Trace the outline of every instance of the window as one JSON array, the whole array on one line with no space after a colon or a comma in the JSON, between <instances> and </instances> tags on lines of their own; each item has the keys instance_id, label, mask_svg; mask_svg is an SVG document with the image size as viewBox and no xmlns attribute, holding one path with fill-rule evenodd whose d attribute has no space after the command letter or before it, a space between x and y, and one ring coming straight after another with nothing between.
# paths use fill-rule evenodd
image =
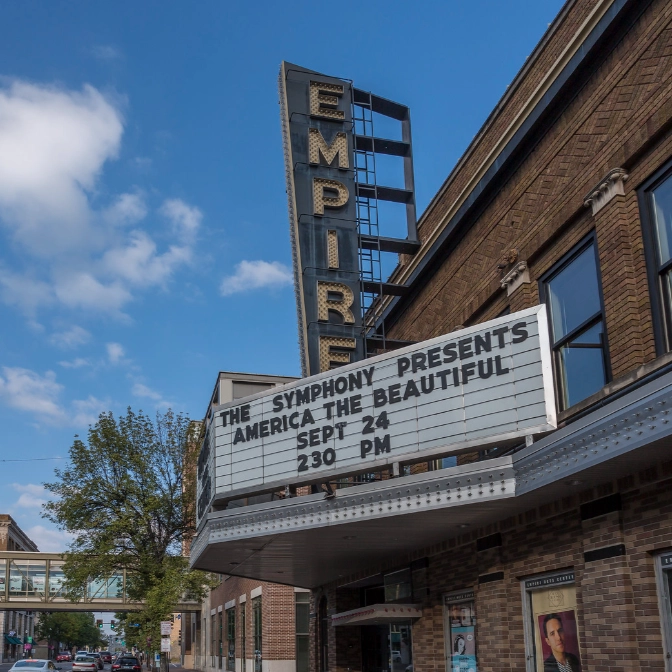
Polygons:
<instances>
[{"instance_id":1,"label":"window","mask_svg":"<svg viewBox=\"0 0 672 672\"><path fill-rule=\"evenodd\" d=\"M229 609L226 611L227 656L227 663L226 668L228 672L235 672L236 668L235 665L235 644L236 628L235 607Z\"/></svg>"},{"instance_id":2,"label":"window","mask_svg":"<svg viewBox=\"0 0 672 672\"><path fill-rule=\"evenodd\" d=\"M639 200L646 254L649 286L651 297L656 346L659 354L672 349L672 160L640 187Z\"/></svg>"},{"instance_id":3,"label":"window","mask_svg":"<svg viewBox=\"0 0 672 672\"><path fill-rule=\"evenodd\" d=\"M211 647L210 645L211 663L212 668L215 666L215 661L217 648L216 631L217 633L216 621L216 617L213 613L211 616L211 634L210 639Z\"/></svg>"},{"instance_id":4,"label":"window","mask_svg":"<svg viewBox=\"0 0 672 672\"><path fill-rule=\"evenodd\" d=\"M306 592L295 592L295 621L296 643L296 672L309 672L309 633L310 611L310 593Z\"/></svg>"},{"instance_id":5,"label":"window","mask_svg":"<svg viewBox=\"0 0 672 672\"><path fill-rule=\"evenodd\" d=\"M317 639L318 645L319 672L328 672L329 668L329 650L328 646L329 628L328 605L326 595L320 599L318 614L318 619L319 635Z\"/></svg>"},{"instance_id":6,"label":"window","mask_svg":"<svg viewBox=\"0 0 672 672\"><path fill-rule=\"evenodd\" d=\"M609 378L607 347L604 326L604 313L599 274L599 266L594 235L591 235L557 263L540 281L540 296L547 306L554 363L557 393L560 410L569 408L602 388Z\"/></svg>"},{"instance_id":7,"label":"window","mask_svg":"<svg viewBox=\"0 0 672 672\"><path fill-rule=\"evenodd\" d=\"M262 672L262 609L261 596L253 598L252 602L253 620L253 634L254 656L254 672Z\"/></svg>"},{"instance_id":8,"label":"window","mask_svg":"<svg viewBox=\"0 0 672 672\"><path fill-rule=\"evenodd\" d=\"M241 672L246 672L247 667L246 663L247 655L246 628L247 628L247 602L242 602L240 605L240 646L241 668Z\"/></svg>"},{"instance_id":9,"label":"window","mask_svg":"<svg viewBox=\"0 0 672 672\"><path fill-rule=\"evenodd\" d=\"M223 664L223 612L219 610L218 617L218 668L222 670Z\"/></svg>"},{"instance_id":10,"label":"window","mask_svg":"<svg viewBox=\"0 0 672 672\"><path fill-rule=\"evenodd\" d=\"M394 602L399 602L408 601L412 595L411 572L410 568L405 569L390 573L384 575L385 603Z\"/></svg>"},{"instance_id":11,"label":"window","mask_svg":"<svg viewBox=\"0 0 672 672\"><path fill-rule=\"evenodd\" d=\"M669 551L656 557L656 575L662 631L663 631L663 641L665 657L665 668L666 672L672 672L672 603L671 599L672 593L672 555Z\"/></svg>"}]
</instances>

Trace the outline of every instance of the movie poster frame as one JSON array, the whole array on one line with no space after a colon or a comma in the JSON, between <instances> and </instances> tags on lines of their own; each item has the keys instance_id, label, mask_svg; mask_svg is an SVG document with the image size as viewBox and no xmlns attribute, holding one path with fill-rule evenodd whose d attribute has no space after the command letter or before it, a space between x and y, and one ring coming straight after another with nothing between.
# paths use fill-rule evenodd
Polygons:
<instances>
[{"instance_id":1,"label":"movie poster frame","mask_svg":"<svg viewBox=\"0 0 672 672\"><path fill-rule=\"evenodd\" d=\"M551 585L566 586L572 585L576 586L575 574L573 568L559 570L526 577L520 580L521 586L523 609L523 617L525 652L525 672L544 672L537 669L536 661L535 630L536 626L532 604L532 593L539 590L543 590ZM552 582L545 585L530 587L529 583Z\"/></svg>"},{"instance_id":2,"label":"movie poster frame","mask_svg":"<svg viewBox=\"0 0 672 672\"><path fill-rule=\"evenodd\" d=\"M471 602L476 604L476 593L474 588L465 588L465 589L453 591L442 594L443 621L445 662L446 672L452 672L452 643L451 620L449 607L449 603L462 602ZM476 664L476 672L478 672L479 661L478 660L478 634L477 630L478 620L478 612L476 612L476 621L474 624L474 644Z\"/></svg>"},{"instance_id":3,"label":"movie poster frame","mask_svg":"<svg viewBox=\"0 0 672 672\"><path fill-rule=\"evenodd\" d=\"M672 672L672 597L666 577L666 572L672 572L672 550L669 549L658 554L654 558L654 562L656 583L663 648L663 653L665 668L665 672Z\"/></svg>"}]
</instances>

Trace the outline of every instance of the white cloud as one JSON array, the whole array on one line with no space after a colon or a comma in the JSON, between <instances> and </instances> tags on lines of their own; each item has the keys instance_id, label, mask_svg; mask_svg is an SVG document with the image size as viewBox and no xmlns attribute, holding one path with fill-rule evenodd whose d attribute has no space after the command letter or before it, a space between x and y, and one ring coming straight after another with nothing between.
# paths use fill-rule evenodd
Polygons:
<instances>
[{"instance_id":1,"label":"white cloud","mask_svg":"<svg viewBox=\"0 0 672 672\"><path fill-rule=\"evenodd\" d=\"M112 364L118 364L122 362L125 354L125 351L122 345L118 343L111 342L106 345L107 352L109 361Z\"/></svg>"},{"instance_id":2,"label":"white cloud","mask_svg":"<svg viewBox=\"0 0 672 672\"><path fill-rule=\"evenodd\" d=\"M138 293L157 286L164 288L177 271L192 262L194 247L203 216L200 210L179 199L166 199L154 215L168 219L170 226L160 229L156 241L146 228L152 223L145 193L132 189L113 198L109 204L98 205L98 182L105 164L118 156L124 128L121 99L115 99L86 84L80 91L16 81L0 81L0 228L5 230L19 253L0 261L0 299L24 312L33 321L38 310L47 307L64 307L72 310L101 313L124 319L126 307ZM112 47L101 47L100 57L110 58Z\"/></svg>"},{"instance_id":3,"label":"white cloud","mask_svg":"<svg viewBox=\"0 0 672 672\"><path fill-rule=\"evenodd\" d=\"M147 216L148 210L143 196L138 193L127 193L119 195L114 203L103 211L103 218L109 223L118 226L133 224L140 222Z\"/></svg>"},{"instance_id":4,"label":"white cloud","mask_svg":"<svg viewBox=\"0 0 672 672\"><path fill-rule=\"evenodd\" d=\"M50 338L50 342L58 347L65 349L73 348L86 343L91 339L91 333L76 324L67 329L59 332L53 333Z\"/></svg>"},{"instance_id":5,"label":"white cloud","mask_svg":"<svg viewBox=\"0 0 672 672\"><path fill-rule=\"evenodd\" d=\"M117 48L111 45L96 45L90 49L92 54L96 58L103 61L113 61L121 59L123 56L122 52Z\"/></svg>"},{"instance_id":6,"label":"white cloud","mask_svg":"<svg viewBox=\"0 0 672 672\"><path fill-rule=\"evenodd\" d=\"M0 376L0 398L4 399L5 403L12 408L33 413L37 418L53 422L61 422L64 418L64 414L57 401L64 387L56 382L56 376L52 371L48 371L42 376L30 370L22 368L2 367L3 376Z\"/></svg>"},{"instance_id":7,"label":"white cloud","mask_svg":"<svg viewBox=\"0 0 672 672\"><path fill-rule=\"evenodd\" d=\"M68 369L77 369L85 367L91 366L91 362L87 359L83 358L76 358L73 360L68 361L66 360L58 362L61 367Z\"/></svg>"},{"instance_id":8,"label":"white cloud","mask_svg":"<svg viewBox=\"0 0 672 672\"><path fill-rule=\"evenodd\" d=\"M19 499L15 502L14 507L32 509L40 509L47 502L49 498L48 494L42 485L36 484L22 484L14 483L10 486L15 490L20 493Z\"/></svg>"},{"instance_id":9,"label":"white cloud","mask_svg":"<svg viewBox=\"0 0 672 672\"><path fill-rule=\"evenodd\" d=\"M141 383L135 383L132 389L132 392L134 396L153 399L153 400L158 401L162 399L162 395Z\"/></svg>"},{"instance_id":10,"label":"white cloud","mask_svg":"<svg viewBox=\"0 0 672 672\"><path fill-rule=\"evenodd\" d=\"M118 281L105 284L88 272L64 272L56 277L54 292L57 299L65 306L73 308L100 310L121 316L121 310L132 298L130 291Z\"/></svg>"},{"instance_id":11,"label":"white cloud","mask_svg":"<svg viewBox=\"0 0 672 672\"><path fill-rule=\"evenodd\" d=\"M62 552L66 550L69 543L74 539L75 535L67 532L48 528L42 525L35 525L26 530L28 537L36 543L41 552Z\"/></svg>"},{"instance_id":12,"label":"white cloud","mask_svg":"<svg viewBox=\"0 0 672 672\"><path fill-rule=\"evenodd\" d=\"M103 257L103 265L110 273L115 273L130 284L142 286L162 285L171 276L178 266L189 261L191 257L191 248L184 246L171 246L164 254L158 254L155 242L146 233L139 231L133 231L128 245L109 250Z\"/></svg>"},{"instance_id":13,"label":"white cloud","mask_svg":"<svg viewBox=\"0 0 672 672\"><path fill-rule=\"evenodd\" d=\"M90 395L86 400L74 400L72 403L73 409L72 413L71 424L78 426L91 425L95 423L102 412L110 409L110 404L109 400L100 400Z\"/></svg>"},{"instance_id":14,"label":"white cloud","mask_svg":"<svg viewBox=\"0 0 672 672\"><path fill-rule=\"evenodd\" d=\"M0 90L0 213L4 225L9 228L15 240L31 253L39 257L50 258L57 254L90 246L93 232L87 194L93 188L104 162L117 155L123 130L120 110L94 88L86 84L81 91L68 91L13 80L6 88Z\"/></svg>"},{"instance_id":15,"label":"white cloud","mask_svg":"<svg viewBox=\"0 0 672 672\"><path fill-rule=\"evenodd\" d=\"M291 270L280 262L250 261L244 260L237 265L234 274L223 279L220 286L220 293L225 296L260 288L269 287L279 287L292 283L293 277Z\"/></svg>"},{"instance_id":16,"label":"white cloud","mask_svg":"<svg viewBox=\"0 0 672 672\"><path fill-rule=\"evenodd\" d=\"M109 406L109 401L103 402L91 396L85 400L73 400L68 408L59 401L64 387L57 382L55 372L47 371L42 375L31 370L17 367L3 367L0 379L0 400L11 408L30 413L37 424L80 427L95 422L99 413Z\"/></svg>"},{"instance_id":17,"label":"white cloud","mask_svg":"<svg viewBox=\"0 0 672 672\"><path fill-rule=\"evenodd\" d=\"M155 408L167 408L171 406L170 402L163 398L161 394L155 390L140 382L136 382L133 386L132 393L135 397L150 399L155 402Z\"/></svg>"},{"instance_id":18,"label":"white cloud","mask_svg":"<svg viewBox=\"0 0 672 672\"><path fill-rule=\"evenodd\" d=\"M160 213L164 215L173 225L177 233L181 234L185 238L190 239L196 233L200 226L203 216L199 208L189 205L180 199L166 199L160 209Z\"/></svg>"}]
</instances>

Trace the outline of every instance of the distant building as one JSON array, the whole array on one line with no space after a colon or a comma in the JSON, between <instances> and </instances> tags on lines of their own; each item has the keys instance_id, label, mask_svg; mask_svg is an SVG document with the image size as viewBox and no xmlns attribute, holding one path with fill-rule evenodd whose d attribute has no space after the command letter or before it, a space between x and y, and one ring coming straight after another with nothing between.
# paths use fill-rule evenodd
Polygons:
<instances>
[{"instance_id":1,"label":"distant building","mask_svg":"<svg viewBox=\"0 0 672 672\"><path fill-rule=\"evenodd\" d=\"M310 592L304 590L274 583L233 577L224 574L232 565L223 556L221 565L222 583L212 590L204 602L201 614L184 614L175 619L171 635L171 658L175 661L177 652L181 651L184 666L207 672L222 670L236 672L308 672L308 617ZM246 397L292 382L296 378L228 372L220 372L206 414L209 419L214 406ZM244 507L256 503L269 502L282 497L284 493L272 493L230 503L231 507Z\"/></svg>"},{"instance_id":2,"label":"distant building","mask_svg":"<svg viewBox=\"0 0 672 672\"><path fill-rule=\"evenodd\" d=\"M0 633L2 633L2 646L0 646L0 663L12 661L23 656L25 638L34 636L34 611L0 611ZM0 514L0 551L39 551L37 545L27 536L9 514ZM13 562L8 568L5 560L0 558L0 591L6 590L7 581L12 581L12 577L19 576L23 570Z\"/></svg>"}]
</instances>

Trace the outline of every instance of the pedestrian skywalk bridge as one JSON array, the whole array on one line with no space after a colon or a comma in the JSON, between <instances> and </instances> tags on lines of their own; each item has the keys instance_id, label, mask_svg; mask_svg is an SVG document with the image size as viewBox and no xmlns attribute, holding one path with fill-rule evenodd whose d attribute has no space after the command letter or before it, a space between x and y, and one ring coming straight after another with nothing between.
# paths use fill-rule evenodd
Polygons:
<instances>
[{"instance_id":1,"label":"pedestrian skywalk bridge","mask_svg":"<svg viewBox=\"0 0 672 672\"><path fill-rule=\"evenodd\" d=\"M124 571L104 579L98 579L88 582L85 598L75 603L68 598L63 566L65 564L64 555L57 553L27 552L22 551L0 551L0 610L69 611L111 611L118 612L138 610L143 604L128 599L126 595L126 576ZM176 608L177 612L189 612L200 611L200 601L185 601Z\"/></svg>"}]
</instances>

